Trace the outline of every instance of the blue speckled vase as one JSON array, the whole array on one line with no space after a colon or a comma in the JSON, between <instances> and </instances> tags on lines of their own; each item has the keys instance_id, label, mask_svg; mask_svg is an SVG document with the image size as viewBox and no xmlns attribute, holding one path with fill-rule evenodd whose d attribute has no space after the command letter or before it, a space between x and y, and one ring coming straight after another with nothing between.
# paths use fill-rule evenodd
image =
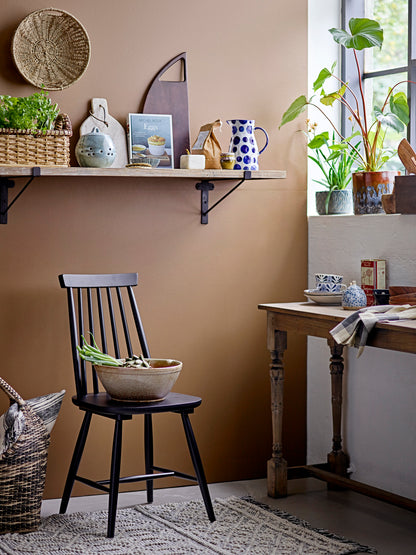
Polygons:
<instances>
[{"instance_id":1,"label":"blue speckled vase","mask_svg":"<svg viewBox=\"0 0 416 555\"><path fill-rule=\"evenodd\" d=\"M347 310L357 310L366 307L367 303L367 298L365 293L363 289L357 285L354 280L350 285L344 292L342 298L342 307Z\"/></svg>"},{"instance_id":2,"label":"blue speckled vase","mask_svg":"<svg viewBox=\"0 0 416 555\"><path fill-rule=\"evenodd\" d=\"M103 168L111 166L115 160L116 152L114 144L111 136L100 132L98 128L94 127L91 132L83 135L79 139L75 149L75 154L79 165L83 167L96 167Z\"/></svg>"},{"instance_id":3,"label":"blue speckled vase","mask_svg":"<svg viewBox=\"0 0 416 555\"><path fill-rule=\"evenodd\" d=\"M235 120L227 120L227 123L232 127L232 135L230 143L229 152L233 152L236 156L236 162L233 169L246 170L259 170L258 156L264 151L268 144L268 136L266 131L260 127L255 127L255 120ZM266 143L263 148L259 151L254 134L254 130L261 130L265 135L266 139Z\"/></svg>"}]
</instances>

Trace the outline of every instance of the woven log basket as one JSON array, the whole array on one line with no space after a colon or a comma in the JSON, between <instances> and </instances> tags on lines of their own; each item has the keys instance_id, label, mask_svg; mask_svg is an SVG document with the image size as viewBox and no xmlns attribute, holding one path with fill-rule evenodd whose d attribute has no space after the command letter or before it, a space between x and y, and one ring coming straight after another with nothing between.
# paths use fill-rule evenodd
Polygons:
<instances>
[{"instance_id":1,"label":"woven log basket","mask_svg":"<svg viewBox=\"0 0 416 555\"><path fill-rule=\"evenodd\" d=\"M50 440L50 436L44 424L34 411L9 384L0 377L0 388L7 394L10 399L18 404L25 417L25 428L17 440L0 458L0 534L12 532L29 532L38 529L40 522L40 512L45 480L48 450Z\"/></svg>"},{"instance_id":2,"label":"woven log basket","mask_svg":"<svg viewBox=\"0 0 416 555\"><path fill-rule=\"evenodd\" d=\"M0 166L55 166L70 167L70 138L72 135L72 127L69 117L65 114L59 114L55 123L55 129L50 131L30 130L20 130L4 128L0 128Z\"/></svg>"}]
</instances>

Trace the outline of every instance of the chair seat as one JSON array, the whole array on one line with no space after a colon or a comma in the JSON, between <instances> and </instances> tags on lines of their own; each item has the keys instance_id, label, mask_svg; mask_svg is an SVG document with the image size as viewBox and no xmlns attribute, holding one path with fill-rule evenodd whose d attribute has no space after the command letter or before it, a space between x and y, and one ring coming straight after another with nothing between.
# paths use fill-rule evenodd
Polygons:
<instances>
[{"instance_id":1,"label":"chair seat","mask_svg":"<svg viewBox=\"0 0 416 555\"><path fill-rule=\"evenodd\" d=\"M191 412L202 403L202 399L198 397L174 392L170 392L164 400L148 402L134 402L115 401L106 392L101 392L97 394L88 394L80 398L76 396L72 396L72 402L81 409L90 411L101 414L129 416L135 414L150 414L177 411L180 412Z\"/></svg>"}]
</instances>

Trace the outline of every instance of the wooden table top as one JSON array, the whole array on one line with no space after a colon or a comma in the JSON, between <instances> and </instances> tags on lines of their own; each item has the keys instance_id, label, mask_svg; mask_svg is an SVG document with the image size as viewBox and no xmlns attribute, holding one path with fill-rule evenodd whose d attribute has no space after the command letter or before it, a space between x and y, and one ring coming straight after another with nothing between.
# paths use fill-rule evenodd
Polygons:
<instances>
[{"instance_id":1,"label":"wooden table top","mask_svg":"<svg viewBox=\"0 0 416 555\"><path fill-rule=\"evenodd\" d=\"M344 319L351 315L351 311L345 310L340 306L321 305L311 302L295 302L291 303L271 303L259 304L258 308L269 312L269 324L280 331L289 331L324 338L331 338L329 331ZM402 320L382 323L377 323L375 327L370 334L366 345L382 348L412 353L416 353L416 320Z\"/></svg>"}]
</instances>

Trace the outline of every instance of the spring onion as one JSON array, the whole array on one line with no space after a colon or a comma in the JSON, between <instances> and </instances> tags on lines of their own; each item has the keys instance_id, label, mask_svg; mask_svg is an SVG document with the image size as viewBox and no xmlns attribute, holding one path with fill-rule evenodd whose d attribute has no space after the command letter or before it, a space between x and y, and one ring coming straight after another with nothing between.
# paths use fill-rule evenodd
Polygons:
<instances>
[{"instance_id":1,"label":"spring onion","mask_svg":"<svg viewBox=\"0 0 416 555\"><path fill-rule=\"evenodd\" d=\"M93 345L88 343L83 335L81 335L83 343L81 348L78 344L77 349L80 356L83 360L90 362L95 365L121 367L150 368L150 364L144 359L142 355L138 356L134 355L124 359L118 359L101 351L98 347L92 334L90 333L92 339Z\"/></svg>"}]
</instances>

